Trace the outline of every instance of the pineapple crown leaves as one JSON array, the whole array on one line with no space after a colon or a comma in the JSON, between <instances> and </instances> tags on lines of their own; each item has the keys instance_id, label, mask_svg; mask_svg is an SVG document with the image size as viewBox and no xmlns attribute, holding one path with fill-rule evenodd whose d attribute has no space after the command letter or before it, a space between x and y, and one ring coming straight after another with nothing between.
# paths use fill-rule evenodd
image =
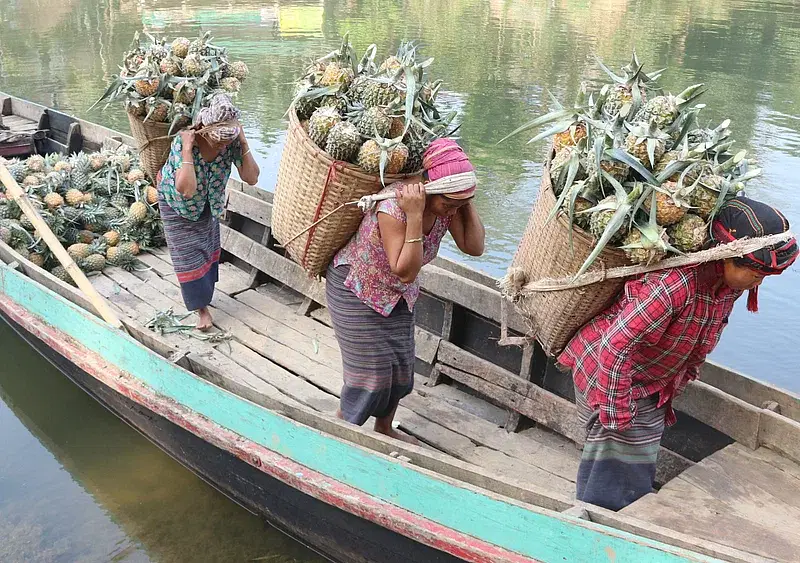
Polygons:
<instances>
[{"instance_id":1,"label":"pineapple crown leaves","mask_svg":"<svg viewBox=\"0 0 800 563\"><path fill-rule=\"evenodd\" d=\"M610 241L625 224L627 218L631 211L631 205L630 200L634 193L628 194L620 183L609 174L603 171L606 180L614 186L616 193L614 201L602 203L584 212L585 213L613 210L614 212L603 233L591 252L575 276L577 278L585 273L592 265Z\"/></svg>"},{"instance_id":2,"label":"pineapple crown leaves","mask_svg":"<svg viewBox=\"0 0 800 563\"><path fill-rule=\"evenodd\" d=\"M377 44L370 44L367 48L364 54L357 65L356 72L357 75L371 75L376 73L378 69L377 65L375 63L375 58L377 54Z\"/></svg>"},{"instance_id":3,"label":"pineapple crown leaves","mask_svg":"<svg viewBox=\"0 0 800 563\"><path fill-rule=\"evenodd\" d=\"M573 189L573 184L580 168L580 150L573 150L570 155L567 165L561 168L558 179L560 185L570 186L570 189L564 189L561 193L555 205L548 216L545 226L556 216L563 205L565 200ZM570 212L569 217L570 227L573 223L573 216ZM561 184L562 175L566 175L566 179ZM574 209L574 198L571 203Z\"/></svg>"},{"instance_id":4,"label":"pineapple crown leaves","mask_svg":"<svg viewBox=\"0 0 800 563\"><path fill-rule=\"evenodd\" d=\"M358 74L359 70L356 60L355 52L353 47L349 40L349 32L346 32L343 37L340 48L331 52L315 61L316 65L332 62L337 62L345 65L353 70L354 74Z\"/></svg>"},{"instance_id":5,"label":"pineapple crown leaves","mask_svg":"<svg viewBox=\"0 0 800 563\"><path fill-rule=\"evenodd\" d=\"M646 143L648 157L650 164L654 167L656 163L655 153L659 142L665 143L670 139L669 135L659 130L654 120L647 125L640 124L629 126L630 134L635 135L635 145Z\"/></svg>"},{"instance_id":6,"label":"pineapple crown leaves","mask_svg":"<svg viewBox=\"0 0 800 563\"><path fill-rule=\"evenodd\" d=\"M624 250L636 249L655 250L666 252L670 252L681 255L682 252L669 244L669 239L666 235L666 230L657 223L657 195L654 189L650 195L651 199L650 210L647 223L644 224L634 221L632 225L642 234L638 243L629 244L619 247Z\"/></svg>"},{"instance_id":7,"label":"pineapple crown leaves","mask_svg":"<svg viewBox=\"0 0 800 563\"><path fill-rule=\"evenodd\" d=\"M594 104L584 103L579 103L571 108L567 109L550 93L548 93L555 108L553 111L534 119L522 125L501 139L497 144L498 145L515 136L532 129L542 127L546 125L555 124L535 136L527 142L531 144L565 130L577 122L591 120L588 114L594 110ZM594 121L594 125L602 125L600 122Z\"/></svg>"},{"instance_id":8,"label":"pineapple crown leaves","mask_svg":"<svg viewBox=\"0 0 800 563\"><path fill-rule=\"evenodd\" d=\"M575 218L575 206L578 196L591 202L596 202L593 194L584 181L582 180L571 185L570 189L565 189L562 194L568 193L567 208L567 215L570 226L568 236L570 246L570 250L574 255L573 234L573 226ZM563 205L565 199L561 199Z\"/></svg>"},{"instance_id":9,"label":"pineapple crown leaves","mask_svg":"<svg viewBox=\"0 0 800 563\"><path fill-rule=\"evenodd\" d=\"M667 68L663 68L650 73L643 73L644 66L639 60L635 48L632 53L631 61L626 65L622 67L623 76L617 75L606 66L599 57L595 57L597 64L609 77L616 84L632 87L639 84L643 85L649 89L658 90L660 89L656 83Z\"/></svg>"},{"instance_id":10,"label":"pineapple crown leaves","mask_svg":"<svg viewBox=\"0 0 800 563\"><path fill-rule=\"evenodd\" d=\"M379 163L379 172L382 186L385 186L385 170L387 163L388 165L390 151L400 144L401 144L403 136L392 139L387 139L380 136L376 133L375 140L381 149L381 153Z\"/></svg>"}]
</instances>

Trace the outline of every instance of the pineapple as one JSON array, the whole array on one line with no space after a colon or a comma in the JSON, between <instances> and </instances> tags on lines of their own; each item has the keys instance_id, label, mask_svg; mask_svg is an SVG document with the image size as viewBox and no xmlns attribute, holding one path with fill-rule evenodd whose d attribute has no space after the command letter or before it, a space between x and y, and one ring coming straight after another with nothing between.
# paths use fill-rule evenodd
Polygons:
<instances>
[{"instance_id":1,"label":"pineapple","mask_svg":"<svg viewBox=\"0 0 800 563\"><path fill-rule=\"evenodd\" d=\"M379 172L381 153L381 148L377 141L373 139L370 139L363 144L360 149L357 158L357 164L366 172L370 174L378 174Z\"/></svg>"},{"instance_id":2,"label":"pineapple","mask_svg":"<svg viewBox=\"0 0 800 563\"><path fill-rule=\"evenodd\" d=\"M211 38L211 32L206 32L205 34L197 39L193 40L190 44L188 50L188 56L195 54L202 56L207 56L211 54L211 49L208 44Z\"/></svg>"},{"instance_id":3,"label":"pineapple","mask_svg":"<svg viewBox=\"0 0 800 563\"><path fill-rule=\"evenodd\" d=\"M12 238L13 238L13 234L11 230L8 226L2 225L0 228L0 241L6 244L11 244Z\"/></svg>"},{"instance_id":4,"label":"pineapple","mask_svg":"<svg viewBox=\"0 0 800 563\"><path fill-rule=\"evenodd\" d=\"M653 169L654 176L657 176L663 172L673 162L681 160L681 152L676 150L672 150L664 153ZM680 178L682 172L677 172L668 178L668 181L677 182Z\"/></svg>"},{"instance_id":5,"label":"pineapple","mask_svg":"<svg viewBox=\"0 0 800 563\"><path fill-rule=\"evenodd\" d=\"M72 162L71 187L82 191L86 189L89 183L89 173L91 170L91 162L89 157L85 153L81 152L75 155Z\"/></svg>"},{"instance_id":6,"label":"pineapple","mask_svg":"<svg viewBox=\"0 0 800 563\"><path fill-rule=\"evenodd\" d=\"M132 164L131 155L124 153L119 153L112 156L110 160L111 165L117 168L123 172L128 172L130 169Z\"/></svg>"},{"instance_id":7,"label":"pineapple","mask_svg":"<svg viewBox=\"0 0 800 563\"><path fill-rule=\"evenodd\" d=\"M56 192L51 192L44 196L44 202L46 206L50 209L56 209L62 207L64 204L64 200L62 196Z\"/></svg>"},{"instance_id":8,"label":"pineapple","mask_svg":"<svg viewBox=\"0 0 800 563\"><path fill-rule=\"evenodd\" d=\"M576 148L572 146L566 146L556 153L550 165L550 177L553 188L556 195L560 195L564 188L567 180L568 171L570 160L576 152ZM586 170L581 162L579 164L575 180L583 180L587 178ZM604 161L601 163L616 164L608 161ZM625 176L627 176L627 170L625 170Z\"/></svg>"},{"instance_id":9,"label":"pineapple","mask_svg":"<svg viewBox=\"0 0 800 563\"><path fill-rule=\"evenodd\" d=\"M107 161L106 156L101 153L94 153L89 156L90 167L91 171L95 171L96 172L102 169L106 165Z\"/></svg>"},{"instance_id":10,"label":"pineapple","mask_svg":"<svg viewBox=\"0 0 800 563\"><path fill-rule=\"evenodd\" d=\"M366 87L370 81L368 76L364 75L358 75L350 85L347 94L350 100L357 103L363 102L363 97L366 91Z\"/></svg>"},{"instance_id":11,"label":"pineapple","mask_svg":"<svg viewBox=\"0 0 800 563\"><path fill-rule=\"evenodd\" d=\"M689 196L689 202L699 216L704 219L710 219L719 198L721 188L726 181L722 176L711 174L703 174L693 188Z\"/></svg>"},{"instance_id":12,"label":"pineapple","mask_svg":"<svg viewBox=\"0 0 800 563\"><path fill-rule=\"evenodd\" d=\"M82 199L82 203L85 204L91 204L94 200L94 196L91 192L87 192L83 194Z\"/></svg>"},{"instance_id":13,"label":"pineapple","mask_svg":"<svg viewBox=\"0 0 800 563\"><path fill-rule=\"evenodd\" d=\"M114 247L118 245L120 241L120 232L112 230L104 233L103 237L106 241L109 247Z\"/></svg>"},{"instance_id":14,"label":"pineapple","mask_svg":"<svg viewBox=\"0 0 800 563\"><path fill-rule=\"evenodd\" d=\"M602 236L605 230L615 213L617 202L616 196L609 196L599 202L598 206L604 205L610 209L601 209L592 213L590 219L590 232L595 239L599 240ZM609 242L612 244L616 244L622 241L627 234L627 227L623 225L611 238Z\"/></svg>"},{"instance_id":15,"label":"pineapple","mask_svg":"<svg viewBox=\"0 0 800 563\"><path fill-rule=\"evenodd\" d=\"M64 160L60 160L55 164L53 168L55 172L63 172L68 174L72 171L72 167L70 163Z\"/></svg>"},{"instance_id":16,"label":"pineapple","mask_svg":"<svg viewBox=\"0 0 800 563\"><path fill-rule=\"evenodd\" d=\"M601 160L600 164L600 168L622 184L627 179L630 173L630 168L627 164L614 160ZM596 160L593 155L589 155L585 163L582 163L586 170L586 174L593 184L597 182L600 176L597 170Z\"/></svg>"},{"instance_id":17,"label":"pineapple","mask_svg":"<svg viewBox=\"0 0 800 563\"><path fill-rule=\"evenodd\" d=\"M364 136L370 138L376 135L381 137L385 137L389 134L389 130L391 125L391 119L386 113L384 109L379 107L372 107L361 112L357 117L356 122L359 132Z\"/></svg>"},{"instance_id":18,"label":"pineapple","mask_svg":"<svg viewBox=\"0 0 800 563\"><path fill-rule=\"evenodd\" d=\"M145 173L140 169L134 168L127 173L125 177L128 182L132 184L136 184L135 183L145 179Z\"/></svg>"},{"instance_id":19,"label":"pineapple","mask_svg":"<svg viewBox=\"0 0 800 563\"><path fill-rule=\"evenodd\" d=\"M33 173L36 172L44 172L46 167L45 159L40 155L33 155L27 159L26 164L28 170Z\"/></svg>"},{"instance_id":20,"label":"pineapple","mask_svg":"<svg viewBox=\"0 0 800 563\"><path fill-rule=\"evenodd\" d=\"M402 68L403 64L399 57L394 55L391 55L386 59L382 62L378 70L379 74L390 75L394 75Z\"/></svg>"},{"instance_id":21,"label":"pineapple","mask_svg":"<svg viewBox=\"0 0 800 563\"><path fill-rule=\"evenodd\" d=\"M72 285L76 285L74 281L70 275L63 266L58 265L51 270L51 274L61 281L68 283Z\"/></svg>"},{"instance_id":22,"label":"pineapple","mask_svg":"<svg viewBox=\"0 0 800 563\"><path fill-rule=\"evenodd\" d=\"M241 87L241 83L240 80L234 77L223 78L220 82L220 85L222 89L229 93L238 93Z\"/></svg>"},{"instance_id":23,"label":"pineapple","mask_svg":"<svg viewBox=\"0 0 800 563\"><path fill-rule=\"evenodd\" d=\"M128 216L134 224L139 224L143 222L147 218L148 212L148 208L146 204L140 201L135 201L130 207L128 212Z\"/></svg>"},{"instance_id":24,"label":"pineapple","mask_svg":"<svg viewBox=\"0 0 800 563\"><path fill-rule=\"evenodd\" d=\"M229 72L231 77L236 78L240 82L244 82L248 78L249 74L249 69L247 65L242 61L235 61L228 65Z\"/></svg>"},{"instance_id":25,"label":"pineapple","mask_svg":"<svg viewBox=\"0 0 800 563\"><path fill-rule=\"evenodd\" d=\"M195 77L202 76L210 66L209 64L202 59L200 55L194 53L187 55L183 62L183 70L185 75L189 77Z\"/></svg>"},{"instance_id":26,"label":"pineapple","mask_svg":"<svg viewBox=\"0 0 800 563\"><path fill-rule=\"evenodd\" d=\"M77 231L77 239L79 243L90 244L95 238L95 234L91 231L85 229Z\"/></svg>"},{"instance_id":27,"label":"pineapple","mask_svg":"<svg viewBox=\"0 0 800 563\"><path fill-rule=\"evenodd\" d=\"M171 47L173 55L174 55L180 59L184 59L188 55L190 46L191 44L190 40L184 37L179 37L172 41Z\"/></svg>"},{"instance_id":28,"label":"pineapple","mask_svg":"<svg viewBox=\"0 0 800 563\"><path fill-rule=\"evenodd\" d=\"M23 182L27 174L27 168L25 164L19 161L13 161L8 167L9 172L15 180L19 183Z\"/></svg>"},{"instance_id":29,"label":"pineapple","mask_svg":"<svg viewBox=\"0 0 800 563\"><path fill-rule=\"evenodd\" d=\"M347 88L354 79L354 74L353 69L348 67L337 61L333 61L327 64L320 80L320 84L326 87L337 86Z\"/></svg>"},{"instance_id":30,"label":"pineapple","mask_svg":"<svg viewBox=\"0 0 800 563\"><path fill-rule=\"evenodd\" d=\"M661 159L666 151L666 140L667 136L659 131L654 122L647 126L639 126L632 128L625 140L625 147L626 151L641 162L647 168L651 170L655 167L656 163Z\"/></svg>"},{"instance_id":31,"label":"pineapple","mask_svg":"<svg viewBox=\"0 0 800 563\"><path fill-rule=\"evenodd\" d=\"M405 132L405 122L403 118L399 117L392 117L391 119L389 132L388 133L389 138L395 139L403 136Z\"/></svg>"},{"instance_id":32,"label":"pineapple","mask_svg":"<svg viewBox=\"0 0 800 563\"><path fill-rule=\"evenodd\" d=\"M575 192L573 211L572 224L588 232L590 231L590 214L585 212L594 207L594 202L587 197L590 197L590 190L588 190L584 181L579 181L574 183L570 190L570 196L566 197L562 203L562 209L564 214L569 218L569 211L571 195Z\"/></svg>"},{"instance_id":33,"label":"pineapple","mask_svg":"<svg viewBox=\"0 0 800 563\"><path fill-rule=\"evenodd\" d=\"M63 206L61 210L65 223L75 225L81 222L82 218L82 214L80 210L74 207L70 206Z\"/></svg>"},{"instance_id":34,"label":"pineapple","mask_svg":"<svg viewBox=\"0 0 800 563\"><path fill-rule=\"evenodd\" d=\"M159 66L161 73L169 75L174 77L178 77L182 76L182 70L179 58L173 57L169 57L162 60Z\"/></svg>"},{"instance_id":35,"label":"pineapple","mask_svg":"<svg viewBox=\"0 0 800 563\"><path fill-rule=\"evenodd\" d=\"M146 106L147 114L145 118L146 121L150 121L158 123L164 123L168 121L170 106L167 101L152 99L147 102Z\"/></svg>"},{"instance_id":36,"label":"pineapple","mask_svg":"<svg viewBox=\"0 0 800 563\"><path fill-rule=\"evenodd\" d=\"M35 228L30 218L26 215L21 215L19 220L22 227L29 232L34 232Z\"/></svg>"},{"instance_id":37,"label":"pineapple","mask_svg":"<svg viewBox=\"0 0 800 563\"><path fill-rule=\"evenodd\" d=\"M379 106L385 107L389 105L398 98L402 98L402 93L395 84L383 81L371 80L365 87L362 101L365 107L369 108Z\"/></svg>"},{"instance_id":38,"label":"pineapple","mask_svg":"<svg viewBox=\"0 0 800 563\"><path fill-rule=\"evenodd\" d=\"M32 253L28 255L28 260L38 267L43 268L45 264L45 257L43 254L36 252L38 253Z\"/></svg>"},{"instance_id":39,"label":"pineapple","mask_svg":"<svg viewBox=\"0 0 800 563\"><path fill-rule=\"evenodd\" d=\"M78 243L70 245L67 250L70 257L77 262L88 257L91 253L89 244L83 243Z\"/></svg>"},{"instance_id":40,"label":"pineapple","mask_svg":"<svg viewBox=\"0 0 800 563\"><path fill-rule=\"evenodd\" d=\"M587 131L584 123L579 122L579 123L574 124L564 131L558 133L554 136L553 145L555 151L557 152L568 146L575 146L579 141L587 136Z\"/></svg>"},{"instance_id":41,"label":"pineapple","mask_svg":"<svg viewBox=\"0 0 800 563\"><path fill-rule=\"evenodd\" d=\"M320 107L330 107L336 109L340 114L344 114L347 109L347 102L344 97L340 96L333 95L329 96L324 96L321 98Z\"/></svg>"},{"instance_id":42,"label":"pineapple","mask_svg":"<svg viewBox=\"0 0 800 563\"><path fill-rule=\"evenodd\" d=\"M186 81L182 81L175 86L174 85L173 95L173 99L176 104L192 105L196 96L196 88Z\"/></svg>"},{"instance_id":43,"label":"pineapple","mask_svg":"<svg viewBox=\"0 0 800 563\"><path fill-rule=\"evenodd\" d=\"M21 256L25 260L29 259L30 253L28 248L25 243L21 243L12 248L14 251Z\"/></svg>"},{"instance_id":44,"label":"pineapple","mask_svg":"<svg viewBox=\"0 0 800 563\"><path fill-rule=\"evenodd\" d=\"M79 266L83 270L87 272L97 272L101 271L105 268L106 264L105 257L101 254L91 254L80 262Z\"/></svg>"},{"instance_id":45,"label":"pineapple","mask_svg":"<svg viewBox=\"0 0 800 563\"><path fill-rule=\"evenodd\" d=\"M140 252L140 248L139 244L134 241L127 241L119 244L117 248L119 248L119 252L124 255L137 256Z\"/></svg>"},{"instance_id":46,"label":"pineapple","mask_svg":"<svg viewBox=\"0 0 800 563\"><path fill-rule=\"evenodd\" d=\"M413 124L403 139L403 143L408 147L409 155L403 173L413 173L421 171L423 167L423 156L430 143L428 134Z\"/></svg>"},{"instance_id":47,"label":"pineapple","mask_svg":"<svg viewBox=\"0 0 800 563\"><path fill-rule=\"evenodd\" d=\"M321 104L321 97L310 97L308 96L298 97L312 89L309 83L303 83L299 84L295 93L294 109L299 120L308 120L317 108L319 108Z\"/></svg>"},{"instance_id":48,"label":"pineapple","mask_svg":"<svg viewBox=\"0 0 800 563\"><path fill-rule=\"evenodd\" d=\"M401 141L389 150L389 159L386 167L385 172L389 174L398 174L405 168L409 155L409 150Z\"/></svg>"},{"instance_id":49,"label":"pineapple","mask_svg":"<svg viewBox=\"0 0 800 563\"><path fill-rule=\"evenodd\" d=\"M669 228L668 232L676 248L681 251L686 253L697 252L703 248L708 238L708 229L706 223L700 216L690 213L688 213L678 222Z\"/></svg>"},{"instance_id":50,"label":"pineapple","mask_svg":"<svg viewBox=\"0 0 800 563\"><path fill-rule=\"evenodd\" d=\"M65 197L67 205L72 207L76 207L82 204L84 200L84 193L79 190L73 188L67 191Z\"/></svg>"},{"instance_id":51,"label":"pineapple","mask_svg":"<svg viewBox=\"0 0 800 563\"><path fill-rule=\"evenodd\" d=\"M658 229L651 234L649 227L636 227L625 237L622 248L630 261L635 264L648 265L662 260L667 255L666 246L669 240L664 229ZM658 239L652 240L656 235Z\"/></svg>"},{"instance_id":52,"label":"pineapple","mask_svg":"<svg viewBox=\"0 0 800 563\"><path fill-rule=\"evenodd\" d=\"M672 125L686 106L703 93L702 84L698 84L689 87L677 96L670 95L658 96L652 98L646 102L633 118L633 122L640 123L649 123L653 122L660 129L665 129Z\"/></svg>"},{"instance_id":53,"label":"pineapple","mask_svg":"<svg viewBox=\"0 0 800 563\"><path fill-rule=\"evenodd\" d=\"M113 247L108 249L106 258L107 260L107 264L121 268L127 271L134 271L136 264L136 259L134 255L125 252L121 252L118 247Z\"/></svg>"},{"instance_id":54,"label":"pineapple","mask_svg":"<svg viewBox=\"0 0 800 563\"><path fill-rule=\"evenodd\" d=\"M158 202L158 192L156 188L151 185L149 185L145 188L144 193L146 201L150 205L156 205Z\"/></svg>"},{"instance_id":55,"label":"pineapple","mask_svg":"<svg viewBox=\"0 0 800 563\"><path fill-rule=\"evenodd\" d=\"M662 184L660 189L656 190L656 221L659 225L666 226L673 225L682 219L686 214L689 207L689 203L678 188L677 183L669 181ZM650 198L647 198L644 203L645 208L649 213L652 203Z\"/></svg>"},{"instance_id":56,"label":"pineapple","mask_svg":"<svg viewBox=\"0 0 800 563\"><path fill-rule=\"evenodd\" d=\"M324 149L328 136L333 127L342 120L341 115L334 108L326 107L321 107L314 112L309 120L309 136L319 147Z\"/></svg>"},{"instance_id":57,"label":"pineapple","mask_svg":"<svg viewBox=\"0 0 800 563\"><path fill-rule=\"evenodd\" d=\"M106 255L105 256L108 264L112 265L116 265L115 263L120 251L118 246L114 245L109 247L106 251Z\"/></svg>"},{"instance_id":58,"label":"pineapple","mask_svg":"<svg viewBox=\"0 0 800 563\"><path fill-rule=\"evenodd\" d=\"M335 160L346 161L352 161L357 155L362 143L361 137L355 125L350 122L345 121L341 121L333 126L328 136L325 149L328 154Z\"/></svg>"},{"instance_id":59,"label":"pineapple","mask_svg":"<svg viewBox=\"0 0 800 563\"><path fill-rule=\"evenodd\" d=\"M115 207L120 208L127 209L129 205L128 199L124 194L120 193L115 193L117 194L112 195L110 199L110 204Z\"/></svg>"},{"instance_id":60,"label":"pineapple","mask_svg":"<svg viewBox=\"0 0 800 563\"><path fill-rule=\"evenodd\" d=\"M40 185L39 178L33 175L28 175L23 179L22 183L22 187L27 189L30 188L34 188Z\"/></svg>"},{"instance_id":61,"label":"pineapple","mask_svg":"<svg viewBox=\"0 0 800 563\"><path fill-rule=\"evenodd\" d=\"M2 200L2 204L0 206L0 219L13 219L17 220L22 216L22 212L20 207L14 200Z\"/></svg>"},{"instance_id":62,"label":"pineapple","mask_svg":"<svg viewBox=\"0 0 800 563\"><path fill-rule=\"evenodd\" d=\"M160 85L160 80L155 77L151 77L147 71L144 71L138 75L140 78L134 81L134 87L136 91L141 97L145 98L153 96L157 93Z\"/></svg>"}]
</instances>

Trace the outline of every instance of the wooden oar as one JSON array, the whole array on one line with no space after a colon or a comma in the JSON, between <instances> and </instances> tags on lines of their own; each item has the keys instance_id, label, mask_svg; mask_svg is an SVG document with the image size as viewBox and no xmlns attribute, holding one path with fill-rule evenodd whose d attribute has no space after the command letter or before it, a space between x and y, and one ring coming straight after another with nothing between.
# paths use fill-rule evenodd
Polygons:
<instances>
[{"instance_id":1,"label":"wooden oar","mask_svg":"<svg viewBox=\"0 0 800 563\"><path fill-rule=\"evenodd\" d=\"M4 165L0 165L0 180L5 185L7 192L18 205L34 226L44 241L62 265L86 296L104 320L115 328L123 328L122 324L107 302L96 290L83 272L77 265L31 203L26 193L18 184Z\"/></svg>"}]
</instances>

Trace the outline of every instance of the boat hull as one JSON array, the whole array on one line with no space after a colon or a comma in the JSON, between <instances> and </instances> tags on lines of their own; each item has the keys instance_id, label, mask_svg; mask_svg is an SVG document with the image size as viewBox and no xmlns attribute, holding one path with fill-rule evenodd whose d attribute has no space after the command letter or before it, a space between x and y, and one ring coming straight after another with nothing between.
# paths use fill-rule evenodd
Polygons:
<instances>
[{"instance_id":1,"label":"boat hull","mask_svg":"<svg viewBox=\"0 0 800 563\"><path fill-rule=\"evenodd\" d=\"M109 387L54 350L0 310L0 317L29 344L83 390L125 422L142 434L177 461L234 501L262 517L270 524L330 559L340 562L379 563L422 561L434 563L449 563L463 560L434 549L312 497L265 473Z\"/></svg>"}]
</instances>

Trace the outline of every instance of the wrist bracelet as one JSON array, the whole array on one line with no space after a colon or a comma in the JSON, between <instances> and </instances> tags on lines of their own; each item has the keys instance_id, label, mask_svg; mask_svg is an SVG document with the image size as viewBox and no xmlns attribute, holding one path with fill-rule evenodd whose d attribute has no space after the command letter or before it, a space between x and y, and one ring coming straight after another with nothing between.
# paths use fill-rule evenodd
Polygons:
<instances>
[{"instance_id":1,"label":"wrist bracelet","mask_svg":"<svg viewBox=\"0 0 800 563\"><path fill-rule=\"evenodd\" d=\"M242 159L248 155L251 151L252 150L248 148L248 150L242 155Z\"/></svg>"},{"instance_id":2,"label":"wrist bracelet","mask_svg":"<svg viewBox=\"0 0 800 563\"><path fill-rule=\"evenodd\" d=\"M193 166L194 166L194 162L192 161L182 161L182 165L185 164L189 164Z\"/></svg>"},{"instance_id":3,"label":"wrist bracelet","mask_svg":"<svg viewBox=\"0 0 800 563\"><path fill-rule=\"evenodd\" d=\"M405 243L409 244L414 243L423 242L423 238L413 238L415 239L411 239L405 240Z\"/></svg>"}]
</instances>

